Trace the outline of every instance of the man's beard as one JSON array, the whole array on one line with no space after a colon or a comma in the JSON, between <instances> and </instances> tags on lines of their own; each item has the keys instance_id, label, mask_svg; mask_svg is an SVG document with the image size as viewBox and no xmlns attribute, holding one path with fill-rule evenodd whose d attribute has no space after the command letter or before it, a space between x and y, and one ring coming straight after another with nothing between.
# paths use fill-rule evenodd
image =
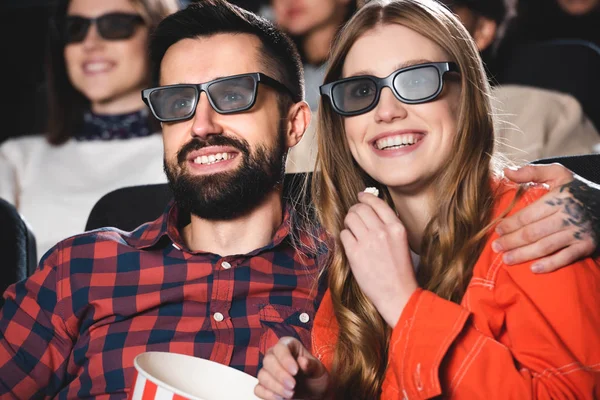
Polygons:
<instances>
[{"instance_id":1,"label":"man's beard","mask_svg":"<svg viewBox=\"0 0 600 400\"><path fill-rule=\"evenodd\" d=\"M263 146L258 147L252 155L247 141L222 135L212 135L205 139L196 138L187 143L177 154L178 167L164 160L164 169L177 206L184 212L188 212L201 218L209 220L231 220L247 214L261 204L274 189L283 182L285 162L287 151L284 142L283 133L280 129L274 148ZM230 146L239 150L240 164L235 170L207 175L194 176L187 172L187 157L190 152L209 146Z\"/></svg>"}]
</instances>

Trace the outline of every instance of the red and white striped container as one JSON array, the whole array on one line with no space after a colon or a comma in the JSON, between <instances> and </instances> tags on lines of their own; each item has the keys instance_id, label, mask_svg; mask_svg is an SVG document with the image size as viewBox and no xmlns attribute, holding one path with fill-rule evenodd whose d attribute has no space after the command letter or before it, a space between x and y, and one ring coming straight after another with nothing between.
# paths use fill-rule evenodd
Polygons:
<instances>
[{"instance_id":1,"label":"red and white striped container","mask_svg":"<svg viewBox=\"0 0 600 400\"><path fill-rule=\"evenodd\" d=\"M258 400L253 391L258 381L254 377L235 369L212 361L186 355L164 352L145 352L133 359L136 372L134 383L127 399L132 400L226 400L230 399L243 400Z\"/></svg>"}]
</instances>

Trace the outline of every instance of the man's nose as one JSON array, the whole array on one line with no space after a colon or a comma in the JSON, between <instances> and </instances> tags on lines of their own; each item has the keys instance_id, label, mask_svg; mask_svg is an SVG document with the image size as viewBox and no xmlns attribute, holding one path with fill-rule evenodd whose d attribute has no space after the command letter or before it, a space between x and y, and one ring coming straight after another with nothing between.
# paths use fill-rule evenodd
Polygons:
<instances>
[{"instance_id":1,"label":"man's nose","mask_svg":"<svg viewBox=\"0 0 600 400\"><path fill-rule=\"evenodd\" d=\"M191 132L192 136L204 138L204 139L211 135L220 134L222 133L222 129L215 119L218 115L218 114L212 107L205 92L202 92L199 98L193 119L193 123Z\"/></svg>"}]
</instances>

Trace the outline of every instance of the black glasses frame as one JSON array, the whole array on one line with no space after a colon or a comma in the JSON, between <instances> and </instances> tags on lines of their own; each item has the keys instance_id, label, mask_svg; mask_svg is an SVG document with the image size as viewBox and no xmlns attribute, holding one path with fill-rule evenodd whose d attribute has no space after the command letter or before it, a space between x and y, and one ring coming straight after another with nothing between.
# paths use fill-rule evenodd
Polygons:
<instances>
[{"instance_id":1,"label":"black glasses frame","mask_svg":"<svg viewBox=\"0 0 600 400\"><path fill-rule=\"evenodd\" d=\"M212 108L219 114L229 114L242 112L251 109L255 104L258 92L258 84L262 83L287 94L294 98L292 91L287 86L263 73L257 72L253 73L248 73L229 76L198 84L179 84L155 87L142 90L142 98L145 103L150 109L154 116L161 122L171 122L187 120L194 117L201 93L205 92ZM254 81L254 89L251 102L246 106L230 110L220 110L213 101L208 90L211 85L225 81L242 77L251 77ZM157 115L150 99L151 94L157 90L162 90L169 88L193 88L195 91L195 102L189 114L183 117L167 118L162 118Z\"/></svg>"},{"instance_id":2,"label":"black glasses frame","mask_svg":"<svg viewBox=\"0 0 600 400\"><path fill-rule=\"evenodd\" d=\"M419 104L428 102L434 100L442 92L444 84L444 75L448 72L459 72L458 64L452 62L433 62L414 65L394 71L386 77L380 78L369 75L364 75L347 78L328 83L320 86L320 94L327 97L335 112L343 116L354 116L366 113L375 108L379 101L382 89L386 87L390 88L398 100L406 104ZM396 77L403 72L426 67L435 67L439 74L440 83L437 91L432 95L422 99L412 100L403 98L396 90L393 84ZM333 91L336 86L340 84L363 79L369 79L376 85L376 94L372 103L368 106L362 109L350 112L344 111L338 108L333 97Z\"/></svg>"},{"instance_id":3,"label":"black glasses frame","mask_svg":"<svg viewBox=\"0 0 600 400\"><path fill-rule=\"evenodd\" d=\"M90 27L95 23L99 36L106 40L124 40L129 38L134 34L136 25L145 23L145 21L141 15L133 13L111 12L93 18L89 18L76 15L66 16L63 22L62 34L62 38L65 44L79 43L85 40L89 32ZM99 23L99 21L114 17L128 18L126 19L132 26L131 32L128 36L122 37L112 37L106 33ZM67 32L69 23L71 21L81 21L83 25L83 36L77 40L73 40Z\"/></svg>"}]
</instances>

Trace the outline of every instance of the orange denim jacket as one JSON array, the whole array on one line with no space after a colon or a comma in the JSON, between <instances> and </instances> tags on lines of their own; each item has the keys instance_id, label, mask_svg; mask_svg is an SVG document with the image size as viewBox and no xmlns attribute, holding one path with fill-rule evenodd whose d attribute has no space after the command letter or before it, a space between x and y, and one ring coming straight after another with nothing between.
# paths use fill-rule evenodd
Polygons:
<instances>
[{"instance_id":1,"label":"orange denim jacket","mask_svg":"<svg viewBox=\"0 0 600 400\"><path fill-rule=\"evenodd\" d=\"M443 299L431 292L419 289L411 296L392 332L389 349L388 367L382 389L381 399L425 399L439 396L456 399L600 399L600 269L596 259L587 258L550 274L534 275L530 270L531 262L510 266L504 265L501 255L492 251L491 243L497 236L494 231L490 236L474 268L473 275L460 305ZM313 352L330 371L338 329L329 291L327 291L315 318L312 334ZM515 188L503 184L495 205L494 218L508 208L516 192ZM529 188L512 209L511 214L531 203L547 192L540 188Z\"/></svg>"}]
</instances>

